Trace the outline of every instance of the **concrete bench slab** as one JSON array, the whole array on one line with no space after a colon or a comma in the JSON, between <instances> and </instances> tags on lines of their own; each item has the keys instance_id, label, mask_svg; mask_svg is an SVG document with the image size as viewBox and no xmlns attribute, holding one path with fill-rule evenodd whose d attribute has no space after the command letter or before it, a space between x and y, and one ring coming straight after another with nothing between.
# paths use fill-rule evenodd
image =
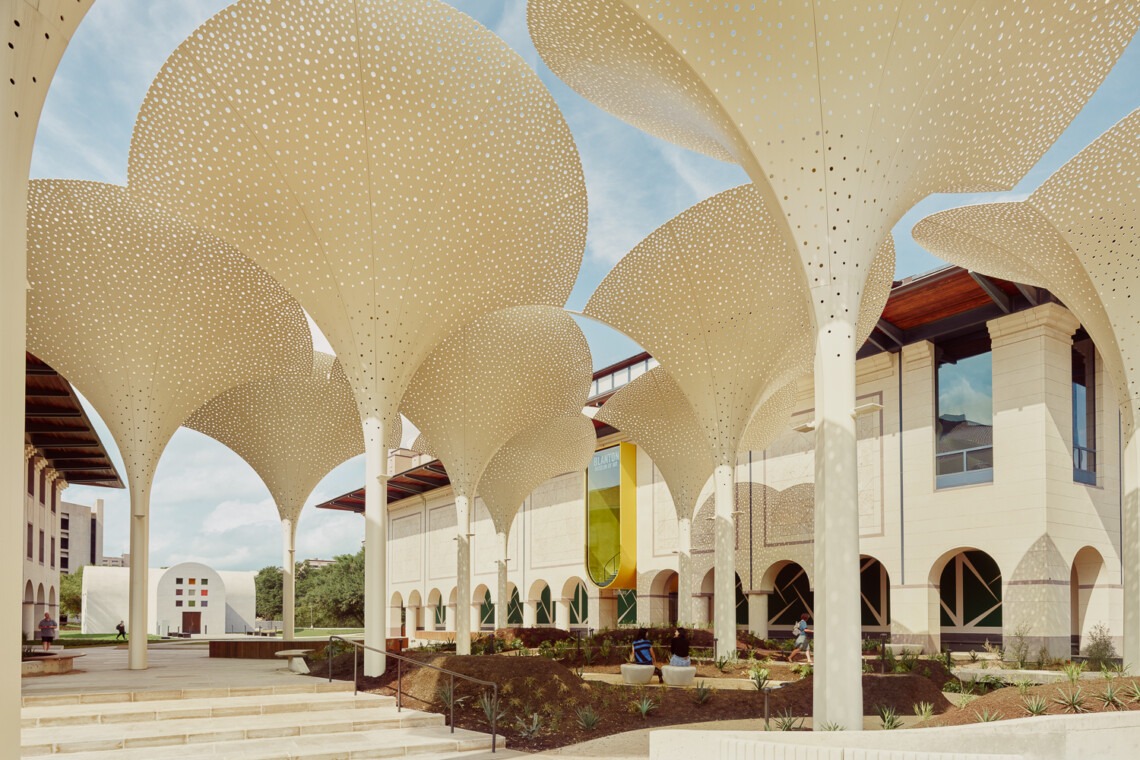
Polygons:
<instances>
[{"instance_id":1,"label":"concrete bench slab","mask_svg":"<svg viewBox=\"0 0 1140 760\"><path fill-rule=\"evenodd\" d=\"M275 656L281 658L288 658L288 669L294 673L303 674L308 674L310 671L305 660L305 656L313 652L313 649L292 649L290 650L281 650L275 653Z\"/></svg>"},{"instance_id":2,"label":"concrete bench slab","mask_svg":"<svg viewBox=\"0 0 1140 760\"><path fill-rule=\"evenodd\" d=\"M666 685L675 686L688 686L692 684L695 678L697 668L692 666L672 666L666 665L661 668L663 681Z\"/></svg>"},{"instance_id":3,"label":"concrete bench slab","mask_svg":"<svg viewBox=\"0 0 1140 760\"><path fill-rule=\"evenodd\" d=\"M623 663L620 667L623 680L626 684L637 685L649 684L655 669L653 665L645 665L629 663Z\"/></svg>"},{"instance_id":4,"label":"concrete bench slab","mask_svg":"<svg viewBox=\"0 0 1140 760\"><path fill-rule=\"evenodd\" d=\"M60 653L36 657L22 662L22 676L33 675L47 675L72 672L74 665L74 659L85 656L81 653Z\"/></svg>"}]
</instances>

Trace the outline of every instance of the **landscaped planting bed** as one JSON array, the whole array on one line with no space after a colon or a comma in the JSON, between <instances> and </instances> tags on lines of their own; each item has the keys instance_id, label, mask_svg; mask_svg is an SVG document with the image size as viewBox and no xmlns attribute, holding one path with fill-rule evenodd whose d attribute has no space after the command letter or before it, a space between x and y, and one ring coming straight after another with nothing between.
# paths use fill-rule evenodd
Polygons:
<instances>
[{"instance_id":1,"label":"landscaped planting bed","mask_svg":"<svg viewBox=\"0 0 1140 760\"><path fill-rule=\"evenodd\" d=\"M500 684L499 731L514 749L535 750L551 749L625 731L716 720L763 718L765 693L758 691L626 686L583 680L573 668L547 657L506 654L460 657L453 654L411 653L417 660ZM890 675L864 674L863 681L865 712L873 716L881 705L908 716L916 703L928 702L937 714L952 707L940 691L945 670L938 670L925 677L916 672ZM448 676L423 668L410 668L405 662L403 684L405 706L447 714ZM774 730L782 724L781 715L796 718L811 716L813 680L810 676L771 691L769 708ZM488 707L479 702L481 690L473 685L456 680L456 726L485 732L489 730ZM359 680L361 688L378 693L394 694L395 669L394 662L385 677ZM341 654L334 664L336 678L352 678L352 654ZM323 667L316 667L315 674L326 672Z\"/></svg>"}]
</instances>

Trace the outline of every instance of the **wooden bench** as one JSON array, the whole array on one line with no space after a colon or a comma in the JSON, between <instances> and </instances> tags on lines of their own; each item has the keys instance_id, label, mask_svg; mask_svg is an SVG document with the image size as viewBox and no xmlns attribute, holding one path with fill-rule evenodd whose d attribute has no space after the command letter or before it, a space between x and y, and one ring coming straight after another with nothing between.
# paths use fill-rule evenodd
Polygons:
<instances>
[{"instance_id":1,"label":"wooden bench","mask_svg":"<svg viewBox=\"0 0 1140 760\"><path fill-rule=\"evenodd\" d=\"M290 649L277 651L274 655L279 658L288 658L288 669L294 673L303 674L308 674L310 671L305 661L305 656L313 652L313 649Z\"/></svg>"}]
</instances>

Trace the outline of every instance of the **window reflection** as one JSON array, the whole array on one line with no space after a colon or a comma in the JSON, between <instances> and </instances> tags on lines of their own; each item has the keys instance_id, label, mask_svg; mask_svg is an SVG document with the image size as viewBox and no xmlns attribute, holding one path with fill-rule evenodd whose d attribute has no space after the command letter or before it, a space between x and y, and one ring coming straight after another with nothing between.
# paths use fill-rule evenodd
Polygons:
<instances>
[{"instance_id":1,"label":"window reflection","mask_svg":"<svg viewBox=\"0 0 1140 760\"><path fill-rule=\"evenodd\" d=\"M937 366L937 418L936 481L939 488L987 482L993 480L993 437L992 358L987 337L945 346Z\"/></svg>"}]
</instances>

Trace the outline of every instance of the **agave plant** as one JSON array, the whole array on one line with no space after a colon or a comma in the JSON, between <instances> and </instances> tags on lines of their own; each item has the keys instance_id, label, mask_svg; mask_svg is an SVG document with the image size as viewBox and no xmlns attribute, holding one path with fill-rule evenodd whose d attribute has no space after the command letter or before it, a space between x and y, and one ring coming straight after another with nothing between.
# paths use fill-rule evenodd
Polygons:
<instances>
[{"instance_id":1,"label":"agave plant","mask_svg":"<svg viewBox=\"0 0 1140 760\"><path fill-rule=\"evenodd\" d=\"M1096 695L1096 698L1102 703L1105 710L1116 710L1125 708L1125 704L1119 693L1120 689L1116 684L1108 681L1103 692Z\"/></svg>"},{"instance_id":2,"label":"agave plant","mask_svg":"<svg viewBox=\"0 0 1140 760\"><path fill-rule=\"evenodd\" d=\"M878 711L881 721L881 730L894 730L902 727L903 723L901 718L893 707L885 706L879 706Z\"/></svg>"},{"instance_id":3,"label":"agave plant","mask_svg":"<svg viewBox=\"0 0 1140 760\"><path fill-rule=\"evenodd\" d=\"M763 690L770 683L769 672L766 668L758 667L753 667L750 673L750 679L755 685L757 690Z\"/></svg>"},{"instance_id":4,"label":"agave plant","mask_svg":"<svg viewBox=\"0 0 1140 760\"><path fill-rule=\"evenodd\" d=\"M933 718L934 707L932 703L923 701L915 704L913 707L914 714L923 721Z\"/></svg>"},{"instance_id":5,"label":"agave plant","mask_svg":"<svg viewBox=\"0 0 1140 760\"><path fill-rule=\"evenodd\" d=\"M1059 695L1054 701L1063 708L1066 712L1075 713L1079 713L1086 712L1085 703L1085 698L1079 685L1075 690L1067 693L1059 689L1057 690Z\"/></svg>"},{"instance_id":6,"label":"agave plant","mask_svg":"<svg viewBox=\"0 0 1140 760\"><path fill-rule=\"evenodd\" d=\"M713 689L705 684L703 680L698 682L691 694L691 698L696 705L701 706L708 702L713 697Z\"/></svg>"},{"instance_id":7,"label":"agave plant","mask_svg":"<svg viewBox=\"0 0 1140 760\"><path fill-rule=\"evenodd\" d=\"M976 722L992 722L1000 720L1004 717L1002 713L995 711L991 712L987 707L979 713L975 711Z\"/></svg>"},{"instance_id":8,"label":"agave plant","mask_svg":"<svg viewBox=\"0 0 1140 760\"><path fill-rule=\"evenodd\" d=\"M1069 683L1075 685L1081 679L1081 675L1085 669L1084 663L1075 663L1071 662L1066 664L1062 667L1062 671Z\"/></svg>"},{"instance_id":9,"label":"agave plant","mask_svg":"<svg viewBox=\"0 0 1140 760\"><path fill-rule=\"evenodd\" d=\"M521 716L516 718L516 728L523 739L528 740L533 739L540 735L544 727L540 713L531 713L529 722Z\"/></svg>"},{"instance_id":10,"label":"agave plant","mask_svg":"<svg viewBox=\"0 0 1140 760\"><path fill-rule=\"evenodd\" d=\"M780 731L791 731L798 730L802 727L804 719L801 717L796 717L791 713L790 708L787 708L776 716L775 721L776 729Z\"/></svg>"},{"instance_id":11,"label":"agave plant","mask_svg":"<svg viewBox=\"0 0 1140 760\"><path fill-rule=\"evenodd\" d=\"M658 702L648 695L644 695L631 703L631 707L634 712L640 714L643 719L646 719L649 713L655 710L658 706Z\"/></svg>"},{"instance_id":12,"label":"agave plant","mask_svg":"<svg viewBox=\"0 0 1140 760\"><path fill-rule=\"evenodd\" d=\"M1039 695L1035 695L1023 697L1023 703L1025 711L1032 716L1037 716L1044 715L1047 710L1047 702L1045 698Z\"/></svg>"},{"instance_id":13,"label":"agave plant","mask_svg":"<svg viewBox=\"0 0 1140 760\"><path fill-rule=\"evenodd\" d=\"M591 706L585 706L576 710L577 721L580 727L587 731L593 731L600 722L600 718Z\"/></svg>"}]
</instances>

